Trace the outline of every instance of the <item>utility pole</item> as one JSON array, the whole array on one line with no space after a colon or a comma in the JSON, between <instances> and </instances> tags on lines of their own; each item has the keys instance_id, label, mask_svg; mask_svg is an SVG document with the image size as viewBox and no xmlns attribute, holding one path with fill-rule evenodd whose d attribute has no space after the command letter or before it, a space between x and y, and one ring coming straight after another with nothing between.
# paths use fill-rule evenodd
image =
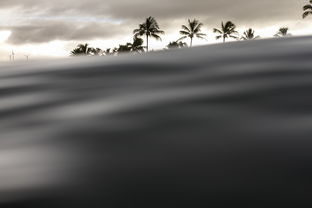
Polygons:
<instances>
[{"instance_id":1,"label":"utility pole","mask_svg":"<svg viewBox=\"0 0 312 208\"><path fill-rule=\"evenodd\" d=\"M12 51L12 52L10 56L10 60L14 62L15 60L15 54L13 50Z\"/></svg>"},{"instance_id":2,"label":"utility pole","mask_svg":"<svg viewBox=\"0 0 312 208\"><path fill-rule=\"evenodd\" d=\"M29 61L29 56L31 55L25 55L27 61Z\"/></svg>"}]
</instances>

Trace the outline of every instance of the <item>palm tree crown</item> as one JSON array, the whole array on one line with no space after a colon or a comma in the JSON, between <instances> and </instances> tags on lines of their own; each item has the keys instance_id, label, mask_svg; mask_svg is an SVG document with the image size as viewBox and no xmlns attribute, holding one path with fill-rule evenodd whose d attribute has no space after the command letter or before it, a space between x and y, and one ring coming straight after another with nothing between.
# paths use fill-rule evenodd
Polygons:
<instances>
[{"instance_id":1,"label":"palm tree crown","mask_svg":"<svg viewBox=\"0 0 312 208\"><path fill-rule=\"evenodd\" d=\"M186 38L190 38L190 47L192 47L193 39L195 37L202 39L204 39L204 35L205 36L207 35L203 33L201 33L201 29L203 25L203 24L198 21L200 20L195 19L191 21L192 20L188 19L188 25L182 25L182 30L180 32L181 35L183 35L179 40L185 39Z\"/></svg>"},{"instance_id":2,"label":"palm tree crown","mask_svg":"<svg viewBox=\"0 0 312 208\"><path fill-rule=\"evenodd\" d=\"M228 38L232 38L236 39L239 37L235 36L239 34L238 33L236 30L236 25L230 21L228 21L224 24L222 21L221 25L221 29L214 28L213 32L219 34L216 37L217 40L221 38L223 38L223 42L225 42L225 39Z\"/></svg>"},{"instance_id":3,"label":"palm tree crown","mask_svg":"<svg viewBox=\"0 0 312 208\"><path fill-rule=\"evenodd\" d=\"M288 32L289 28L287 27L282 27L282 29L281 27L275 35L275 37L284 37L291 36L290 32L289 34Z\"/></svg>"},{"instance_id":4,"label":"palm tree crown","mask_svg":"<svg viewBox=\"0 0 312 208\"><path fill-rule=\"evenodd\" d=\"M255 36L255 32L252 28L248 28L250 29L246 30L241 38L243 40L252 40L260 38L260 36Z\"/></svg>"},{"instance_id":5,"label":"palm tree crown","mask_svg":"<svg viewBox=\"0 0 312 208\"><path fill-rule=\"evenodd\" d=\"M310 0L308 5L307 3L303 8L304 13L303 13L302 17L305 18L309 15L311 15L312 13L312 0Z\"/></svg>"},{"instance_id":6,"label":"palm tree crown","mask_svg":"<svg viewBox=\"0 0 312 208\"><path fill-rule=\"evenodd\" d=\"M142 36L146 35L146 46L148 52L149 42L149 37L152 37L156 39L157 40L161 40L160 34L164 34L164 31L160 30L160 28L155 18L150 16L150 17L147 18L145 22L139 25L139 28L134 30L133 32L135 37Z\"/></svg>"}]
</instances>

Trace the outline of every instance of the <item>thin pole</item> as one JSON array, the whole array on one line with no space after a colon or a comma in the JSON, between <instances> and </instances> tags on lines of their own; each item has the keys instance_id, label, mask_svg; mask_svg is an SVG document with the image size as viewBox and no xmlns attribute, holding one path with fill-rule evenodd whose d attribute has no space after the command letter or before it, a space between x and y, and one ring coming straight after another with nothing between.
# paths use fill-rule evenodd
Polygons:
<instances>
[{"instance_id":1,"label":"thin pole","mask_svg":"<svg viewBox=\"0 0 312 208\"><path fill-rule=\"evenodd\" d=\"M14 63L15 59L15 55L13 49L12 51L12 60Z\"/></svg>"}]
</instances>

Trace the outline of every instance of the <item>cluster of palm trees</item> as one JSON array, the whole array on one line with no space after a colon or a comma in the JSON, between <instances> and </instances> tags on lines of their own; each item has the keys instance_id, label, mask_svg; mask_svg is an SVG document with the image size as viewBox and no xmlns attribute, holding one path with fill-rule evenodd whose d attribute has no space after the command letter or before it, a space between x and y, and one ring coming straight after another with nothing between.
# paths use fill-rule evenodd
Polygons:
<instances>
[{"instance_id":1,"label":"cluster of palm trees","mask_svg":"<svg viewBox=\"0 0 312 208\"><path fill-rule=\"evenodd\" d=\"M105 55L116 55L129 52L136 53L141 53L149 50L149 43L151 38L162 41L161 35L165 34L154 17L149 17L141 24L139 24L139 27L133 31L133 43L127 43L118 47L111 49L102 50L99 48L93 48L86 44L79 44L75 49L71 51L71 55L75 56L80 55L98 56ZM169 43L166 49L188 47L187 43L181 41L188 38L190 41L189 47L192 47L194 38L205 39L207 35L202 32L203 23L196 19L188 19L188 23L182 26L181 30L179 32L182 37L177 40ZM214 28L213 31L216 35L216 39L222 39L223 42L230 38L237 40L254 40L260 38L260 36L257 36L252 28L250 28L243 32L241 37L236 29L236 25L230 21L226 22L222 22L220 28ZM277 37L286 37L291 35L288 27L281 27L274 36ZM309 0L309 4L305 5L303 8L303 13L302 17L305 18L309 15L312 15L312 0ZM142 37L145 37L147 45L143 46L143 41Z\"/></svg>"},{"instance_id":2,"label":"cluster of palm trees","mask_svg":"<svg viewBox=\"0 0 312 208\"><path fill-rule=\"evenodd\" d=\"M98 54L102 51L100 50L102 49L96 48L89 47L89 44L79 44L75 49L71 51L71 54L74 55L100 55Z\"/></svg>"},{"instance_id":3,"label":"cluster of palm trees","mask_svg":"<svg viewBox=\"0 0 312 208\"><path fill-rule=\"evenodd\" d=\"M75 49L71 51L71 55L74 56L94 56L113 55L117 55L123 53L131 52L136 53L141 53L145 51L143 45L143 39L142 39L138 37L134 37L132 43L127 43L124 45L119 45L119 47L117 48L112 48L114 49L109 48L105 50L98 48L89 47L89 44L79 44Z\"/></svg>"}]
</instances>

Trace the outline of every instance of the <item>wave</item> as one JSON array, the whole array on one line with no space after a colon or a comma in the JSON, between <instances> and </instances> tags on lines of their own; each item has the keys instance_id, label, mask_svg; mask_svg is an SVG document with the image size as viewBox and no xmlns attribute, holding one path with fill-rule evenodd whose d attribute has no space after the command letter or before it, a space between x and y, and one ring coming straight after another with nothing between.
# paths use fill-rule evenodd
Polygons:
<instances>
[{"instance_id":1,"label":"wave","mask_svg":"<svg viewBox=\"0 0 312 208\"><path fill-rule=\"evenodd\" d=\"M0 207L7 207L145 207L211 206L222 207L300 206L311 201L312 171L311 167L312 155L311 147L312 125L312 37L300 37L239 42L157 52L134 56L128 55L116 57L83 58L2 65L0 71Z\"/></svg>"}]
</instances>

